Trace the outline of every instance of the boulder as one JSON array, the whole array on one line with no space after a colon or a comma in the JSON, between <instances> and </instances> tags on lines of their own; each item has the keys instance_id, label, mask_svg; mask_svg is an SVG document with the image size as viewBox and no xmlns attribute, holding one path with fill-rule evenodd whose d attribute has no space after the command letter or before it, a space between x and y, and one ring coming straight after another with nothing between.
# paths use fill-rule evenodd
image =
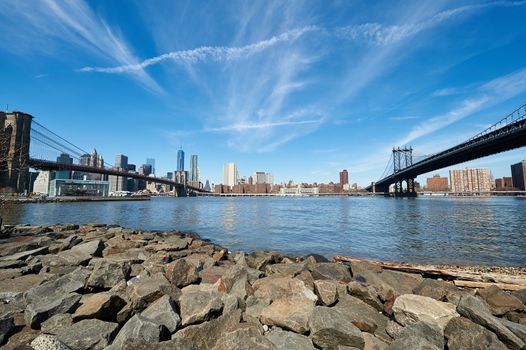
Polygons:
<instances>
[{"instance_id":1,"label":"boulder","mask_svg":"<svg viewBox=\"0 0 526 350\"><path fill-rule=\"evenodd\" d=\"M35 350L72 350L61 341L55 336L47 334L42 334L37 337L31 342L31 347Z\"/></svg>"},{"instance_id":2,"label":"boulder","mask_svg":"<svg viewBox=\"0 0 526 350\"><path fill-rule=\"evenodd\" d=\"M270 264L266 266L265 271L266 275L277 275L294 277L299 274L306 269L305 263L279 263L277 264Z\"/></svg>"},{"instance_id":3,"label":"boulder","mask_svg":"<svg viewBox=\"0 0 526 350\"><path fill-rule=\"evenodd\" d=\"M184 326L205 321L207 321L220 315L223 308L222 294L215 291L200 291L184 292L184 290L180 298L180 304L182 324Z\"/></svg>"},{"instance_id":4,"label":"boulder","mask_svg":"<svg viewBox=\"0 0 526 350\"><path fill-rule=\"evenodd\" d=\"M40 247L35 249L34 249L16 253L11 255L0 257L0 261L23 260L31 256L43 255L48 254L49 250L48 251L48 247Z\"/></svg>"},{"instance_id":5,"label":"boulder","mask_svg":"<svg viewBox=\"0 0 526 350\"><path fill-rule=\"evenodd\" d=\"M519 299L522 303L526 305L526 289L521 289L523 290L517 291L512 292L512 295Z\"/></svg>"},{"instance_id":6,"label":"boulder","mask_svg":"<svg viewBox=\"0 0 526 350\"><path fill-rule=\"evenodd\" d=\"M179 339L175 339L167 341L155 343L150 342L142 340L127 340L123 345L122 350L199 350L194 343L190 341Z\"/></svg>"},{"instance_id":7,"label":"boulder","mask_svg":"<svg viewBox=\"0 0 526 350\"><path fill-rule=\"evenodd\" d=\"M101 256L101 254L104 249L104 243L100 240L95 240L77 245L73 247L69 250L63 251L56 256L65 263L63 264L67 264L75 266L81 265L85 265L89 262L92 257L97 256Z\"/></svg>"},{"instance_id":8,"label":"boulder","mask_svg":"<svg viewBox=\"0 0 526 350\"><path fill-rule=\"evenodd\" d=\"M444 331L445 336L447 339L447 346L449 350L483 350L487 349L498 350L505 350L507 348L497 337L494 333L464 317L455 317L450 320Z\"/></svg>"},{"instance_id":9,"label":"boulder","mask_svg":"<svg viewBox=\"0 0 526 350\"><path fill-rule=\"evenodd\" d=\"M28 304L25 310L24 316L26 325L27 325L35 329L39 328L42 322L43 322L53 315L72 312L76 307L81 298L81 295L74 293L69 293L59 297L43 299L39 301Z\"/></svg>"},{"instance_id":10,"label":"boulder","mask_svg":"<svg viewBox=\"0 0 526 350\"><path fill-rule=\"evenodd\" d=\"M85 296L82 300L82 305L77 309L73 315L73 320L78 321L84 319L96 318L101 320L110 321L115 321L117 313L126 305L126 301L116 294L114 294L107 292L109 293L99 293Z\"/></svg>"},{"instance_id":11,"label":"boulder","mask_svg":"<svg viewBox=\"0 0 526 350\"><path fill-rule=\"evenodd\" d=\"M57 314L44 321L41 325L41 330L43 333L56 335L59 331L72 325L73 321L71 314Z\"/></svg>"},{"instance_id":12,"label":"boulder","mask_svg":"<svg viewBox=\"0 0 526 350\"><path fill-rule=\"evenodd\" d=\"M60 329L56 335L60 340L73 350L101 350L107 347L116 335L119 327L117 323L107 322L96 319L85 319L87 320L82 320L67 327Z\"/></svg>"},{"instance_id":13,"label":"boulder","mask_svg":"<svg viewBox=\"0 0 526 350\"><path fill-rule=\"evenodd\" d=\"M526 325L519 324L509 321L505 319L500 319L501 322L513 333L525 343L526 343Z\"/></svg>"},{"instance_id":14,"label":"boulder","mask_svg":"<svg viewBox=\"0 0 526 350\"><path fill-rule=\"evenodd\" d=\"M0 346L7 342L7 340L12 333L14 333L15 329L15 325L13 316L7 315L5 315L0 317Z\"/></svg>"},{"instance_id":15,"label":"boulder","mask_svg":"<svg viewBox=\"0 0 526 350\"><path fill-rule=\"evenodd\" d=\"M165 287L170 286L170 284L161 274L157 274L150 277L139 278L139 281L128 286L126 291L131 304L131 307L138 310L143 310L150 304L159 298L163 295L162 288Z\"/></svg>"},{"instance_id":16,"label":"boulder","mask_svg":"<svg viewBox=\"0 0 526 350\"><path fill-rule=\"evenodd\" d=\"M130 265L126 262L115 262L105 259L91 260L90 265L94 268L87 282L87 286L99 289L110 289L122 281L125 281L128 277L130 270Z\"/></svg>"},{"instance_id":17,"label":"boulder","mask_svg":"<svg viewBox=\"0 0 526 350\"><path fill-rule=\"evenodd\" d=\"M441 348L439 348L425 339L425 338L414 336L406 337L396 339L390 344L387 350L444 350Z\"/></svg>"},{"instance_id":18,"label":"boulder","mask_svg":"<svg viewBox=\"0 0 526 350\"><path fill-rule=\"evenodd\" d=\"M382 314L372 307L357 298L348 295L341 298L339 302L333 307L337 310L344 314L347 320L349 321L362 331L372 333L379 338L388 342L390 339L386 332L386 328L388 319Z\"/></svg>"},{"instance_id":19,"label":"boulder","mask_svg":"<svg viewBox=\"0 0 526 350\"><path fill-rule=\"evenodd\" d=\"M136 340L154 343L162 340L166 336L166 332L165 328L143 316L136 314L124 325L118 333L113 342L106 350L120 350L125 342Z\"/></svg>"},{"instance_id":20,"label":"boulder","mask_svg":"<svg viewBox=\"0 0 526 350\"><path fill-rule=\"evenodd\" d=\"M224 292L229 293L235 296L242 301L246 299L246 297L253 294L253 290L249 283L249 279L248 268L242 265L237 264L228 269L221 277L221 281L219 286L219 290Z\"/></svg>"},{"instance_id":21,"label":"boulder","mask_svg":"<svg viewBox=\"0 0 526 350\"><path fill-rule=\"evenodd\" d=\"M27 270L27 268L10 268L6 269L0 269L0 281L7 279L10 279L22 276Z\"/></svg>"},{"instance_id":22,"label":"boulder","mask_svg":"<svg viewBox=\"0 0 526 350\"><path fill-rule=\"evenodd\" d=\"M199 271L199 277L202 283L215 284L218 280L222 279L222 276L228 271L228 267L222 266L213 266Z\"/></svg>"},{"instance_id":23,"label":"boulder","mask_svg":"<svg viewBox=\"0 0 526 350\"><path fill-rule=\"evenodd\" d=\"M10 336L8 341L2 348L2 350L33 350L30 344L37 337L41 334L40 330L34 330L28 327L23 327L22 329L17 331L17 332Z\"/></svg>"},{"instance_id":24,"label":"boulder","mask_svg":"<svg viewBox=\"0 0 526 350\"><path fill-rule=\"evenodd\" d=\"M314 310L308 324L310 329L310 337L317 346L323 349L332 349L340 345L355 347L362 349L364 345L364 340L360 330L351 323L348 320L341 312L333 308L321 306L317 306Z\"/></svg>"},{"instance_id":25,"label":"boulder","mask_svg":"<svg viewBox=\"0 0 526 350\"><path fill-rule=\"evenodd\" d=\"M310 289L306 288L305 283L299 279L288 277L280 277L273 276L260 279L251 284L254 291L254 296L260 298L266 298L272 300L291 297L301 299L308 299L314 303L317 301L317 297Z\"/></svg>"},{"instance_id":26,"label":"boulder","mask_svg":"<svg viewBox=\"0 0 526 350\"><path fill-rule=\"evenodd\" d=\"M157 323L166 327L170 333L174 333L181 322L181 318L176 311L176 307L174 302L168 295L164 295L164 296L155 301L142 312L141 315Z\"/></svg>"},{"instance_id":27,"label":"boulder","mask_svg":"<svg viewBox=\"0 0 526 350\"><path fill-rule=\"evenodd\" d=\"M523 341L501 323L499 319L492 315L487 305L480 299L474 296L466 294L461 297L457 310L461 315L480 325L485 327L495 333L500 340L508 347L513 350L517 350L522 349L525 345Z\"/></svg>"},{"instance_id":28,"label":"boulder","mask_svg":"<svg viewBox=\"0 0 526 350\"><path fill-rule=\"evenodd\" d=\"M412 337L417 337L422 338L426 340L440 349L443 349L445 344L444 341L444 333L443 329L439 327L436 323L430 323L419 321L406 326L399 333L397 338Z\"/></svg>"},{"instance_id":29,"label":"boulder","mask_svg":"<svg viewBox=\"0 0 526 350\"><path fill-rule=\"evenodd\" d=\"M406 326L415 322L420 321L431 323L435 322L443 329L451 318L459 316L455 309L455 305L449 303L441 302L431 298L412 294L405 294L398 297L395 301L393 307L394 316L399 323Z\"/></svg>"},{"instance_id":30,"label":"boulder","mask_svg":"<svg viewBox=\"0 0 526 350\"><path fill-rule=\"evenodd\" d=\"M372 307L381 312L383 309L383 305L379 298L377 293L374 288L355 281L351 281L347 286L349 294L361 300Z\"/></svg>"},{"instance_id":31,"label":"boulder","mask_svg":"<svg viewBox=\"0 0 526 350\"><path fill-rule=\"evenodd\" d=\"M398 338L398 337L400 333L404 327L395 321L391 320L388 320L387 323L386 328L386 332L390 337L394 339Z\"/></svg>"},{"instance_id":32,"label":"boulder","mask_svg":"<svg viewBox=\"0 0 526 350\"><path fill-rule=\"evenodd\" d=\"M387 349L388 345L387 343L383 341L371 334L366 332L362 333L364 340L364 350L383 350Z\"/></svg>"},{"instance_id":33,"label":"boulder","mask_svg":"<svg viewBox=\"0 0 526 350\"><path fill-rule=\"evenodd\" d=\"M315 291L323 305L330 306L334 304L338 299L337 284L338 282L331 280L315 280L314 285Z\"/></svg>"},{"instance_id":34,"label":"boulder","mask_svg":"<svg viewBox=\"0 0 526 350\"><path fill-rule=\"evenodd\" d=\"M413 294L429 297L440 301L449 302L453 304L458 305L460 298L465 291L459 289L450 283L443 281L425 278L413 289Z\"/></svg>"},{"instance_id":35,"label":"boulder","mask_svg":"<svg viewBox=\"0 0 526 350\"><path fill-rule=\"evenodd\" d=\"M205 349L203 350L211 349L222 336L224 334L236 328L240 322L241 314L241 310L236 310L230 313L225 314L216 319L203 323L186 327L180 330L172 336L172 340L179 340L189 342L195 344L197 349Z\"/></svg>"},{"instance_id":36,"label":"boulder","mask_svg":"<svg viewBox=\"0 0 526 350\"><path fill-rule=\"evenodd\" d=\"M262 335L262 332L257 325L247 323L243 324L239 324L235 329L225 333L217 342L212 349L215 350L229 350L233 349L240 350L276 350L272 342L271 342Z\"/></svg>"},{"instance_id":37,"label":"boulder","mask_svg":"<svg viewBox=\"0 0 526 350\"><path fill-rule=\"evenodd\" d=\"M309 268L314 279L315 280L323 279L330 280L334 280L340 282L349 283L352 279L352 277L349 266L339 263L317 263L310 266Z\"/></svg>"},{"instance_id":38,"label":"boulder","mask_svg":"<svg viewBox=\"0 0 526 350\"><path fill-rule=\"evenodd\" d=\"M263 309L259 318L260 322L269 326L276 326L302 334L308 332L309 328L309 319L311 314L314 309L314 303L306 298L283 298L274 301L273 303Z\"/></svg>"},{"instance_id":39,"label":"boulder","mask_svg":"<svg viewBox=\"0 0 526 350\"><path fill-rule=\"evenodd\" d=\"M197 267L193 264L184 259L179 259L167 265L166 268L165 276L170 282L178 287L183 287L195 283L199 281L199 276Z\"/></svg>"},{"instance_id":40,"label":"boulder","mask_svg":"<svg viewBox=\"0 0 526 350\"><path fill-rule=\"evenodd\" d=\"M30 274L19 277L11 279L0 281L0 296L7 294L21 294L38 285L47 280L49 276L43 274L39 275Z\"/></svg>"},{"instance_id":41,"label":"boulder","mask_svg":"<svg viewBox=\"0 0 526 350\"><path fill-rule=\"evenodd\" d=\"M379 277L386 283L392 287L397 295L408 294L413 293L413 289L417 287L421 283L423 279L419 274L407 273L398 271L388 270L382 270Z\"/></svg>"},{"instance_id":42,"label":"boulder","mask_svg":"<svg viewBox=\"0 0 526 350\"><path fill-rule=\"evenodd\" d=\"M254 322L252 323L258 322L260 316L262 312L266 307L270 305L271 300L267 298L258 298L253 296L249 296L246 300L245 306L245 311L243 314L243 320L246 322Z\"/></svg>"},{"instance_id":43,"label":"boulder","mask_svg":"<svg viewBox=\"0 0 526 350\"><path fill-rule=\"evenodd\" d=\"M261 251L255 252L248 254L245 259L248 266L252 268L257 270L264 271L267 264L274 263L278 263L281 258L281 254L274 252Z\"/></svg>"},{"instance_id":44,"label":"boulder","mask_svg":"<svg viewBox=\"0 0 526 350\"><path fill-rule=\"evenodd\" d=\"M484 300L488 304L491 311L493 315L499 316L503 315L508 312L513 311L523 311L525 307L521 300L516 297L505 292L495 286L490 287L485 289L479 289L476 294Z\"/></svg>"},{"instance_id":45,"label":"boulder","mask_svg":"<svg viewBox=\"0 0 526 350\"><path fill-rule=\"evenodd\" d=\"M287 331L283 331L278 328L276 328L264 336L269 340L274 346L277 350L315 350L312 341L307 337L302 335Z\"/></svg>"}]
</instances>

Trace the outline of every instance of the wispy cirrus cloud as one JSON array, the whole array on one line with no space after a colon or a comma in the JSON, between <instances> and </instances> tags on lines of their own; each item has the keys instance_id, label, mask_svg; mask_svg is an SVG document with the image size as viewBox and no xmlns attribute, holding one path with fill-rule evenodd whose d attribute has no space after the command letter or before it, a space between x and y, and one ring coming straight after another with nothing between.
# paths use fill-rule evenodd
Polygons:
<instances>
[{"instance_id":1,"label":"wispy cirrus cloud","mask_svg":"<svg viewBox=\"0 0 526 350\"><path fill-rule=\"evenodd\" d=\"M463 119L472 115L477 112L496 104L507 100L525 92L526 92L526 67L485 83L478 88L473 96L463 100L457 106L446 112L428 119L415 127L403 138L396 144L406 145L422 137L435 132Z\"/></svg>"},{"instance_id":2,"label":"wispy cirrus cloud","mask_svg":"<svg viewBox=\"0 0 526 350\"><path fill-rule=\"evenodd\" d=\"M0 47L19 54L35 51L50 55L55 53L63 45L70 47L79 48L93 56L105 59L108 62L123 65L134 64L138 62L132 51L123 38L95 13L85 1L81 0L59 1L55 0L27 1L0 2ZM161 92L160 86L141 68L131 73L131 77L150 90Z\"/></svg>"},{"instance_id":3,"label":"wispy cirrus cloud","mask_svg":"<svg viewBox=\"0 0 526 350\"><path fill-rule=\"evenodd\" d=\"M164 54L146 59L138 63L133 64L129 64L113 67L83 67L78 71L87 72L114 73L125 73L129 72L140 71L148 67L168 60L176 63L185 64L192 64L205 61L214 61L218 62L225 61L231 61L249 57L282 43L293 42L302 36L318 30L317 26L310 26L291 30L265 40L239 47L232 47L220 46L212 47L208 46L187 50L169 52Z\"/></svg>"}]
</instances>

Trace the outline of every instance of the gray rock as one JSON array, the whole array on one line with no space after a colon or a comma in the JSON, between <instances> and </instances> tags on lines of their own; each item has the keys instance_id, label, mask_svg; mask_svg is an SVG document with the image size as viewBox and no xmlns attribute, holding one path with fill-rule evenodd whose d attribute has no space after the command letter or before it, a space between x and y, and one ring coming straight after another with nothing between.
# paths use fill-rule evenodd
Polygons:
<instances>
[{"instance_id":1,"label":"gray rock","mask_svg":"<svg viewBox=\"0 0 526 350\"><path fill-rule=\"evenodd\" d=\"M451 318L459 316L455 309L455 305L449 303L441 302L431 298L412 294L405 294L398 297L395 301L393 306L393 310L396 320L402 325L406 326L417 321L422 321L430 323L436 323L443 329L447 323Z\"/></svg>"},{"instance_id":2,"label":"gray rock","mask_svg":"<svg viewBox=\"0 0 526 350\"><path fill-rule=\"evenodd\" d=\"M252 284L252 289L253 287L255 297L273 300L292 297L292 298L303 299L307 299L314 303L317 301L318 297L308 288L306 286L304 282L296 278L273 276L272 276L259 279Z\"/></svg>"},{"instance_id":3,"label":"gray rock","mask_svg":"<svg viewBox=\"0 0 526 350\"><path fill-rule=\"evenodd\" d=\"M99 293L85 296L81 299L82 304L75 312L73 316L73 321L78 321L84 319L96 318L101 320L110 321L115 321L117 313L126 305L126 301L116 294L109 293Z\"/></svg>"},{"instance_id":4,"label":"gray rock","mask_svg":"<svg viewBox=\"0 0 526 350\"><path fill-rule=\"evenodd\" d=\"M72 350L55 336L46 334L42 334L37 337L31 342L31 347L35 350Z\"/></svg>"},{"instance_id":5,"label":"gray rock","mask_svg":"<svg viewBox=\"0 0 526 350\"><path fill-rule=\"evenodd\" d=\"M24 260L27 258L31 256L43 255L48 254L49 250L48 251L48 247L41 247L34 249L17 253L10 255L2 257L0 257L0 261L17 260Z\"/></svg>"},{"instance_id":6,"label":"gray rock","mask_svg":"<svg viewBox=\"0 0 526 350\"><path fill-rule=\"evenodd\" d=\"M308 332L309 328L309 319L314 309L314 302L306 298L298 298L290 297L276 300L270 305L263 309L259 318L260 322L269 326L276 326L302 334Z\"/></svg>"},{"instance_id":7,"label":"gray rock","mask_svg":"<svg viewBox=\"0 0 526 350\"><path fill-rule=\"evenodd\" d=\"M329 349L336 348L336 346L341 345L356 347L362 349L364 345L364 340L360 330L351 323L348 320L341 312L333 308L318 306L315 308L309 323L309 327L311 331L310 336L315 345L324 349Z\"/></svg>"},{"instance_id":8,"label":"gray rock","mask_svg":"<svg viewBox=\"0 0 526 350\"><path fill-rule=\"evenodd\" d=\"M445 344L444 343L444 335L443 331L437 324L431 323L427 323L422 321L418 321L402 329L399 334L397 338L411 337L418 337L423 338L437 347L443 349Z\"/></svg>"},{"instance_id":9,"label":"gray rock","mask_svg":"<svg viewBox=\"0 0 526 350\"><path fill-rule=\"evenodd\" d=\"M505 319L499 319L504 325L505 326L524 342L526 343L526 325L523 325L509 321Z\"/></svg>"},{"instance_id":10,"label":"gray rock","mask_svg":"<svg viewBox=\"0 0 526 350\"><path fill-rule=\"evenodd\" d=\"M224 334L232 330L236 329L240 321L241 315L241 310L236 310L230 313L225 314L216 319L203 323L186 327L180 330L172 336L172 340L179 340L189 342L195 344L197 349L211 349L222 336Z\"/></svg>"},{"instance_id":11,"label":"gray rock","mask_svg":"<svg viewBox=\"0 0 526 350\"><path fill-rule=\"evenodd\" d=\"M2 345L6 342L7 342L8 337L15 331L15 325L14 321L13 316L6 315L1 317L0 318L0 345Z\"/></svg>"},{"instance_id":12,"label":"gray rock","mask_svg":"<svg viewBox=\"0 0 526 350\"><path fill-rule=\"evenodd\" d=\"M93 267L93 271L90 276L87 282L87 286L90 287L102 289L110 289L122 281L126 280L130 271L130 265L126 262L114 262L103 259L97 259L90 262Z\"/></svg>"},{"instance_id":13,"label":"gray rock","mask_svg":"<svg viewBox=\"0 0 526 350\"><path fill-rule=\"evenodd\" d=\"M189 262L185 259L179 259L166 266L166 271L165 276L170 282L178 287L183 287L195 283L199 281L199 275L197 267L193 264Z\"/></svg>"},{"instance_id":14,"label":"gray rock","mask_svg":"<svg viewBox=\"0 0 526 350\"><path fill-rule=\"evenodd\" d=\"M398 338L398 337L400 333L404 327L397 323L396 321L388 320L386 327L386 332L390 337L394 339Z\"/></svg>"},{"instance_id":15,"label":"gray rock","mask_svg":"<svg viewBox=\"0 0 526 350\"><path fill-rule=\"evenodd\" d=\"M458 305L460 298L465 292L459 289L453 285L447 282L431 279L426 278L416 286L413 290L414 294L420 295L432 298L436 300L453 303L453 304Z\"/></svg>"},{"instance_id":16,"label":"gray rock","mask_svg":"<svg viewBox=\"0 0 526 350\"><path fill-rule=\"evenodd\" d=\"M27 305L24 315L26 325L27 325L35 329L39 328L41 323L48 319L50 317L56 314L72 312L76 307L82 296L74 292L69 294L58 296L55 299L51 298L43 299L37 302L33 302Z\"/></svg>"},{"instance_id":17,"label":"gray rock","mask_svg":"<svg viewBox=\"0 0 526 350\"><path fill-rule=\"evenodd\" d=\"M526 289L523 289L519 291L512 292L512 295L519 299L522 303L526 305Z\"/></svg>"},{"instance_id":18,"label":"gray rock","mask_svg":"<svg viewBox=\"0 0 526 350\"><path fill-rule=\"evenodd\" d=\"M221 293L213 291L194 291L190 292L183 292L180 298L180 304L182 323L183 326L209 320L220 314L223 308L223 305Z\"/></svg>"},{"instance_id":19,"label":"gray rock","mask_svg":"<svg viewBox=\"0 0 526 350\"><path fill-rule=\"evenodd\" d=\"M55 335L61 330L70 326L73 324L73 320L71 314L56 314L45 321L41 325L41 331L44 333Z\"/></svg>"},{"instance_id":20,"label":"gray rock","mask_svg":"<svg viewBox=\"0 0 526 350\"><path fill-rule=\"evenodd\" d=\"M93 240L88 242L77 245L70 249L71 250L69 251L81 253L79 254L89 255L93 257L98 256L98 257L102 256L102 253L104 249L104 243L100 240Z\"/></svg>"},{"instance_id":21,"label":"gray rock","mask_svg":"<svg viewBox=\"0 0 526 350\"><path fill-rule=\"evenodd\" d=\"M405 294L409 294L413 293L413 289L417 287L421 283L423 279L419 274L407 273L399 271L387 270L384 269L379 275L382 280L394 288L395 293L399 295Z\"/></svg>"},{"instance_id":22,"label":"gray rock","mask_svg":"<svg viewBox=\"0 0 526 350\"><path fill-rule=\"evenodd\" d=\"M480 297L488 304L493 315L499 316L503 315L508 312L515 311L523 311L525 307L521 300L520 300L514 296L507 293L495 286L490 287L485 289L481 289L477 290L477 295Z\"/></svg>"},{"instance_id":23,"label":"gray rock","mask_svg":"<svg viewBox=\"0 0 526 350\"><path fill-rule=\"evenodd\" d=\"M164 326L159 325L145 317L138 314L136 314L122 327L112 344L106 350L120 350L125 342L128 340L137 340L155 343L161 341L164 330Z\"/></svg>"},{"instance_id":24,"label":"gray rock","mask_svg":"<svg viewBox=\"0 0 526 350\"><path fill-rule=\"evenodd\" d=\"M249 283L249 274L246 266L238 264L233 266L225 272L221 278L221 282L219 290L233 295L237 297L240 301L244 301L248 296L253 294L253 290Z\"/></svg>"},{"instance_id":25,"label":"gray rock","mask_svg":"<svg viewBox=\"0 0 526 350\"><path fill-rule=\"evenodd\" d=\"M264 336L274 345L277 350L315 350L311 340L307 337L302 335L291 332L279 330L281 329L276 328Z\"/></svg>"},{"instance_id":26,"label":"gray rock","mask_svg":"<svg viewBox=\"0 0 526 350\"><path fill-rule=\"evenodd\" d=\"M170 286L170 283L160 274L149 277L140 278L138 282L128 286L127 290L127 294L133 308L139 310L143 310L151 303L159 298L163 295L162 288L165 287Z\"/></svg>"},{"instance_id":27,"label":"gray rock","mask_svg":"<svg viewBox=\"0 0 526 350\"><path fill-rule=\"evenodd\" d=\"M397 339L392 342L386 350L442 350L442 348L439 348L425 339L420 337L412 336Z\"/></svg>"},{"instance_id":28,"label":"gray rock","mask_svg":"<svg viewBox=\"0 0 526 350\"><path fill-rule=\"evenodd\" d=\"M261 331L257 325L249 324L240 324L235 330L228 332L221 337L212 349L215 350L229 350L233 349L240 350L274 350L275 348L273 344L261 334Z\"/></svg>"},{"instance_id":29,"label":"gray rock","mask_svg":"<svg viewBox=\"0 0 526 350\"><path fill-rule=\"evenodd\" d=\"M501 341L512 350L521 350L524 346L524 342L520 339L507 328L496 318L492 315L487 305L477 297L466 294L462 296L458 306L457 307L457 311L463 316L478 324L487 328L496 334Z\"/></svg>"},{"instance_id":30,"label":"gray rock","mask_svg":"<svg viewBox=\"0 0 526 350\"><path fill-rule=\"evenodd\" d=\"M352 276L349 267L343 264L337 263L317 263L310 266L311 273L314 280L325 279L340 281L346 283L350 282L352 280Z\"/></svg>"},{"instance_id":31,"label":"gray rock","mask_svg":"<svg viewBox=\"0 0 526 350\"><path fill-rule=\"evenodd\" d=\"M0 269L0 280L10 279L22 276L27 270L27 268L9 268L7 269Z\"/></svg>"},{"instance_id":32,"label":"gray rock","mask_svg":"<svg viewBox=\"0 0 526 350\"><path fill-rule=\"evenodd\" d=\"M57 264L62 264L76 266L83 265L83 266L88 264L92 257L96 256L100 256L104 248L104 243L100 240L95 240L77 245L70 249L59 253L56 257L58 259Z\"/></svg>"},{"instance_id":33,"label":"gray rock","mask_svg":"<svg viewBox=\"0 0 526 350\"><path fill-rule=\"evenodd\" d=\"M484 350L488 349L497 350L505 350L507 348L497 337L494 333L483 327L463 317L455 317L449 321L445 329L444 333L447 340L447 345L449 350Z\"/></svg>"},{"instance_id":34,"label":"gray rock","mask_svg":"<svg viewBox=\"0 0 526 350\"><path fill-rule=\"evenodd\" d=\"M175 304L168 295L164 295L153 303L145 310L140 314L143 316L155 322L160 325L164 325L170 333L174 333L181 322L181 317L177 314Z\"/></svg>"},{"instance_id":35,"label":"gray rock","mask_svg":"<svg viewBox=\"0 0 526 350\"><path fill-rule=\"evenodd\" d=\"M383 350L387 349L388 345L387 343L371 334L366 332L362 332L362 334L364 338L364 350Z\"/></svg>"},{"instance_id":36,"label":"gray rock","mask_svg":"<svg viewBox=\"0 0 526 350\"><path fill-rule=\"evenodd\" d=\"M356 298L348 295L347 296L341 297L339 302L333 307L342 313L349 321L362 331L372 333L379 338L389 342L390 338L386 332L386 328L388 319L371 306Z\"/></svg>"},{"instance_id":37,"label":"gray rock","mask_svg":"<svg viewBox=\"0 0 526 350\"><path fill-rule=\"evenodd\" d=\"M55 335L73 350L101 350L107 347L116 335L118 330L118 324L94 319L86 319L73 324L69 327L63 328Z\"/></svg>"},{"instance_id":38,"label":"gray rock","mask_svg":"<svg viewBox=\"0 0 526 350\"><path fill-rule=\"evenodd\" d=\"M129 340L124 343L122 350L199 350L196 345L192 342L187 340L181 339L172 339L174 340L163 341L165 342L154 343L142 340Z\"/></svg>"},{"instance_id":39,"label":"gray rock","mask_svg":"<svg viewBox=\"0 0 526 350\"><path fill-rule=\"evenodd\" d=\"M266 275L273 275L271 274L277 275L294 277L295 276L306 270L306 265L303 263L280 263L278 264L270 264L266 266L265 271Z\"/></svg>"},{"instance_id":40,"label":"gray rock","mask_svg":"<svg viewBox=\"0 0 526 350\"><path fill-rule=\"evenodd\" d=\"M329 280L315 280L314 285L315 291L321 301L323 305L328 306L335 304L338 299L337 285L338 283L337 281Z\"/></svg>"},{"instance_id":41,"label":"gray rock","mask_svg":"<svg viewBox=\"0 0 526 350\"><path fill-rule=\"evenodd\" d=\"M19 268L27 265L26 264L23 260L5 260L1 261L0 259L0 269L17 268Z\"/></svg>"},{"instance_id":42,"label":"gray rock","mask_svg":"<svg viewBox=\"0 0 526 350\"><path fill-rule=\"evenodd\" d=\"M347 286L349 293L353 296L361 300L372 307L381 312L383 309L383 305L378 296L377 292L373 287L364 285L364 284L355 281L351 281Z\"/></svg>"},{"instance_id":43,"label":"gray rock","mask_svg":"<svg viewBox=\"0 0 526 350\"><path fill-rule=\"evenodd\" d=\"M270 305L271 300L267 298L258 298L253 296L249 296L246 301L245 307L246 305L245 311L243 314L243 318L245 322L250 322L257 323L262 312L266 307Z\"/></svg>"},{"instance_id":44,"label":"gray rock","mask_svg":"<svg viewBox=\"0 0 526 350\"><path fill-rule=\"evenodd\" d=\"M267 264L278 263L282 256L278 253L274 252L258 251L260 252L253 252L246 256L246 263L249 267L257 270L264 271Z\"/></svg>"}]
</instances>

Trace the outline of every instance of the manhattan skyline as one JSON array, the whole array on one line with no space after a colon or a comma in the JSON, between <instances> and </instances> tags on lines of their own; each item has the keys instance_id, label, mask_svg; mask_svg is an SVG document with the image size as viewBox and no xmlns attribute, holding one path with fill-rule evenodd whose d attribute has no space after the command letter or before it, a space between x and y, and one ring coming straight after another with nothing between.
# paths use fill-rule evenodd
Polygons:
<instances>
[{"instance_id":1,"label":"manhattan skyline","mask_svg":"<svg viewBox=\"0 0 526 350\"><path fill-rule=\"evenodd\" d=\"M379 2L372 5L362 2L250 2L208 3L201 7L192 2L129 2L125 9L115 1L67 2L51 1L8 1L0 3L0 75L10 83L0 86L0 106L33 114L37 121L85 148L95 148L108 159L121 152L135 159L155 158L157 173L164 174L177 168L177 152L181 143L187 155L198 154L201 177L220 184L223 163L235 162L244 175L261 168L272 172L277 182L335 182L340 169L349 169L349 181L365 186L381 176L393 146L411 145L418 154L434 153L466 140L523 104L526 99L526 66L522 61L526 31L522 23L526 10L525 1ZM496 178L510 175L510 165L526 158L523 148L455 166L489 167Z\"/></svg>"}]
</instances>

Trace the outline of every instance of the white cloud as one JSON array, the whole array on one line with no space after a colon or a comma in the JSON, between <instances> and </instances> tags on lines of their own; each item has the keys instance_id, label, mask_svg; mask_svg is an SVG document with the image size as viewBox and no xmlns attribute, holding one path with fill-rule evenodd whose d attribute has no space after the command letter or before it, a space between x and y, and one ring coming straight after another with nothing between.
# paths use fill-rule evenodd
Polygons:
<instances>
[{"instance_id":1,"label":"white cloud","mask_svg":"<svg viewBox=\"0 0 526 350\"><path fill-rule=\"evenodd\" d=\"M164 54L144 60L140 63L128 64L115 67L83 67L79 71L88 72L115 73L122 73L138 71L150 66L168 60L182 64L193 64L202 61L210 60L211 61L231 61L249 57L284 42L292 42L309 32L317 31L317 27L312 26L291 30L265 40L239 47L228 47L220 46L212 47L206 46L189 50L175 51Z\"/></svg>"}]
</instances>

